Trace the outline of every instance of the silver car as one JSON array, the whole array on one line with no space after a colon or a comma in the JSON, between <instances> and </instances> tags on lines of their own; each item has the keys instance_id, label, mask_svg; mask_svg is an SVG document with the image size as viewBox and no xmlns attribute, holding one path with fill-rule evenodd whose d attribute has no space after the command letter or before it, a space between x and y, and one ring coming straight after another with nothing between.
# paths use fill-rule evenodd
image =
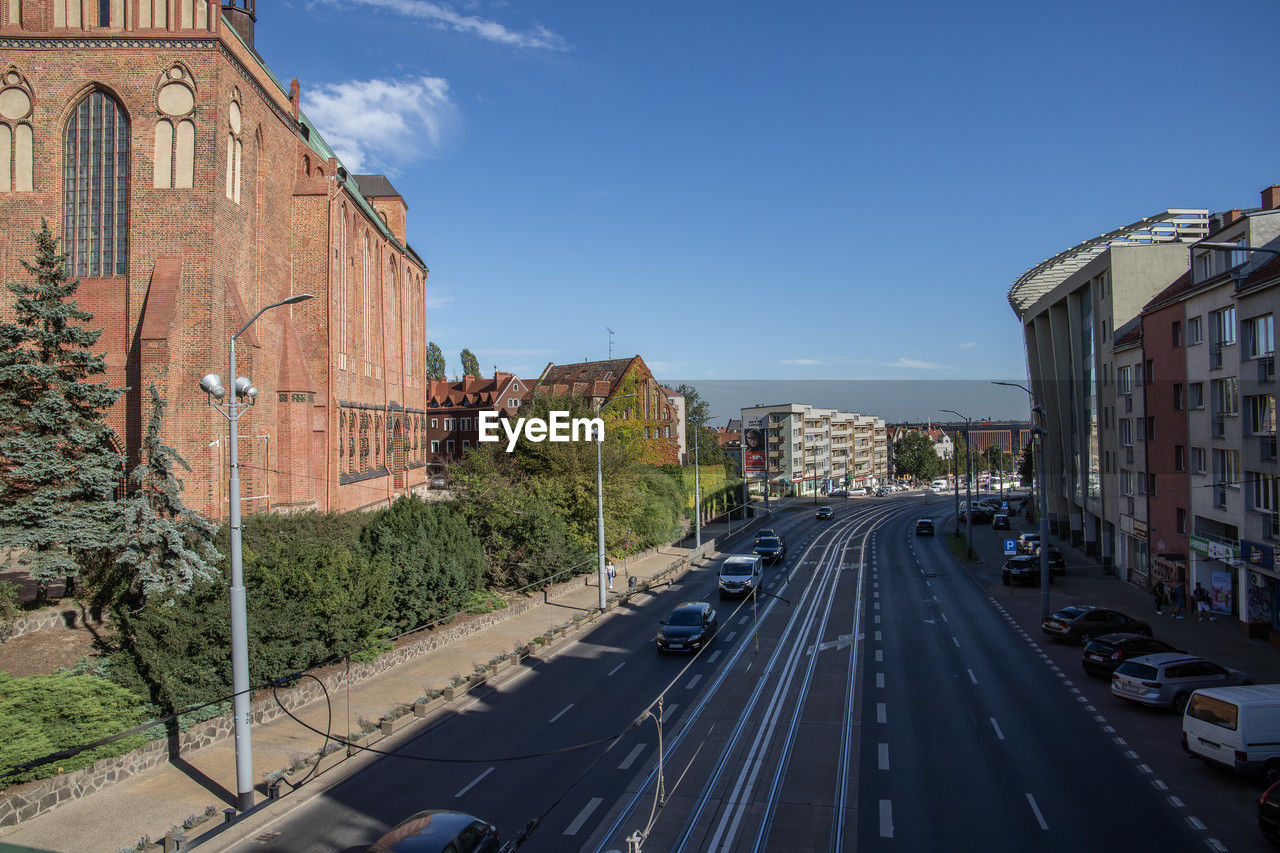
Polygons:
<instances>
[{"instance_id":1,"label":"silver car","mask_svg":"<svg viewBox=\"0 0 1280 853\"><path fill-rule=\"evenodd\" d=\"M1185 710L1191 694L1197 689L1254 683L1248 674L1238 670L1226 668L1204 659L1178 652L1167 652L1137 657L1124 662L1112 674L1111 693L1129 701L1156 707L1170 708L1180 714Z\"/></svg>"}]
</instances>

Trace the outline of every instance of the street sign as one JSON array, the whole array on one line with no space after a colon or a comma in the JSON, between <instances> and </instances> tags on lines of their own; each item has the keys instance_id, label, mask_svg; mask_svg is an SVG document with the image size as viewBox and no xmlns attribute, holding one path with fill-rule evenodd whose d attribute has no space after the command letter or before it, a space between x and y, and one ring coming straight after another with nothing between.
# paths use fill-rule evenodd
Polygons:
<instances>
[{"instance_id":1,"label":"street sign","mask_svg":"<svg viewBox=\"0 0 1280 853\"><path fill-rule=\"evenodd\" d=\"M1009 508L1009 501L1002 501L1001 506L1002 510L1007 512Z\"/></svg>"},{"instance_id":2,"label":"street sign","mask_svg":"<svg viewBox=\"0 0 1280 853\"><path fill-rule=\"evenodd\" d=\"M1006 539L1004 542L1004 554L1007 556L1011 556L1016 555L1016 540L1010 539Z\"/></svg>"}]
</instances>

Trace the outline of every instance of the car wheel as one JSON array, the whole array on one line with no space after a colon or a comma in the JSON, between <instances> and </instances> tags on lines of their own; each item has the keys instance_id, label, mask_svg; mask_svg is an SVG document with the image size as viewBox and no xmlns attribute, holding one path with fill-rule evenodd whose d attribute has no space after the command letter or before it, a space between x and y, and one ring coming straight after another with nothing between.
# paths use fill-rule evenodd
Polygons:
<instances>
[{"instance_id":1,"label":"car wheel","mask_svg":"<svg viewBox=\"0 0 1280 853\"><path fill-rule=\"evenodd\" d=\"M1180 715L1184 713L1189 701L1189 694L1185 693L1178 693L1174 698L1171 706L1173 711Z\"/></svg>"}]
</instances>

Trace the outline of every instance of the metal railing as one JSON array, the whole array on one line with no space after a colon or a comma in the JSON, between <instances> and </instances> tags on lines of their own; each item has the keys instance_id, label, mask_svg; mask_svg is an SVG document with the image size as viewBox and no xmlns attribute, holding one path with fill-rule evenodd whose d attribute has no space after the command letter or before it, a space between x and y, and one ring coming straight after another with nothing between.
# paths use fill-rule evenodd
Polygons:
<instances>
[{"instance_id":1,"label":"metal railing","mask_svg":"<svg viewBox=\"0 0 1280 853\"><path fill-rule=\"evenodd\" d=\"M1275 382L1275 363L1274 354L1268 354L1257 359L1258 375L1258 381L1264 383Z\"/></svg>"},{"instance_id":2,"label":"metal railing","mask_svg":"<svg viewBox=\"0 0 1280 853\"><path fill-rule=\"evenodd\" d=\"M1261 457L1262 461L1275 461L1277 458L1277 437L1273 434L1260 436L1259 438Z\"/></svg>"},{"instance_id":3,"label":"metal railing","mask_svg":"<svg viewBox=\"0 0 1280 853\"><path fill-rule=\"evenodd\" d=\"M1221 439L1225 437L1225 419L1221 416L1217 416L1212 419L1212 438L1217 439Z\"/></svg>"}]
</instances>

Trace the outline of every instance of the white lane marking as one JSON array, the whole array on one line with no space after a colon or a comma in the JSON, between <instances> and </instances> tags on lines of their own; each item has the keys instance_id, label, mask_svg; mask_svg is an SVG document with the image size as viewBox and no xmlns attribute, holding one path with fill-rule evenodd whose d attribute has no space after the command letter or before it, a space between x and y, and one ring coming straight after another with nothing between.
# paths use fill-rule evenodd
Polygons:
<instances>
[{"instance_id":1,"label":"white lane marking","mask_svg":"<svg viewBox=\"0 0 1280 853\"><path fill-rule=\"evenodd\" d=\"M889 758L888 743L878 743L878 769L883 770L889 770Z\"/></svg>"},{"instance_id":2,"label":"white lane marking","mask_svg":"<svg viewBox=\"0 0 1280 853\"><path fill-rule=\"evenodd\" d=\"M1134 750L1129 750L1124 753L1125 757L1131 760L1136 760L1140 757Z\"/></svg>"},{"instance_id":3,"label":"white lane marking","mask_svg":"<svg viewBox=\"0 0 1280 853\"><path fill-rule=\"evenodd\" d=\"M967 671L972 683L976 685L978 683L975 675L972 670L973 669L968 669Z\"/></svg>"},{"instance_id":4,"label":"white lane marking","mask_svg":"<svg viewBox=\"0 0 1280 853\"><path fill-rule=\"evenodd\" d=\"M603 799L599 797L592 797L578 815L568 826L564 831L563 835L573 836L580 830L582 826L594 811L602 803Z\"/></svg>"},{"instance_id":5,"label":"white lane marking","mask_svg":"<svg viewBox=\"0 0 1280 853\"><path fill-rule=\"evenodd\" d=\"M960 646L960 644L958 640L959 639L954 636L952 638L954 644L958 649Z\"/></svg>"},{"instance_id":6,"label":"white lane marking","mask_svg":"<svg viewBox=\"0 0 1280 853\"><path fill-rule=\"evenodd\" d=\"M873 598L879 599L879 591L874 591L873 594Z\"/></svg>"},{"instance_id":7,"label":"white lane marking","mask_svg":"<svg viewBox=\"0 0 1280 853\"><path fill-rule=\"evenodd\" d=\"M885 703L877 703L877 723L883 724L887 722L886 706Z\"/></svg>"},{"instance_id":8,"label":"white lane marking","mask_svg":"<svg viewBox=\"0 0 1280 853\"><path fill-rule=\"evenodd\" d=\"M874 617L875 624L880 624L881 622L881 618L879 614L876 614Z\"/></svg>"},{"instance_id":9,"label":"white lane marking","mask_svg":"<svg viewBox=\"0 0 1280 853\"><path fill-rule=\"evenodd\" d=\"M875 662L883 662L883 650L876 650L875 655Z\"/></svg>"},{"instance_id":10,"label":"white lane marking","mask_svg":"<svg viewBox=\"0 0 1280 853\"><path fill-rule=\"evenodd\" d=\"M716 661L722 654L722 650L717 649L716 651L711 654L707 660L708 663L714 664Z\"/></svg>"},{"instance_id":11,"label":"white lane marking","mask_svg":"<svg viewBox=\"0 0 1280 853\"><path fill-rule=\"evenodd\" d=\"M1211 838L1206 840L1206 844L1219 853L1226 853L1228 848L1225 847L1221 842L1214 838Z\"/></svg>"},{"instance_id":12,"label":"white lane marking","mask_svg":"<svg viewBox=\"0 0 1280 853\"><path fill-rule=\"evenodd\" d=\"M1026 797L1042 830L1048 830L1048 827L1040 810L1032 794L1028 792Z\"/></svg>"},{"instance_id":13,"label":"white lane marking","mask_svg":"<svg viewBox=\"0 0 1280 853\"><path fill-rule=\"evenodd\" d=\"M748 622L749 618L745 613L738 621L738 625L744 625Z\"/></svg>"},{"instance_id":14,"label":"white lane marking","mask_svg":"<svg viewBox=\"0 0 1280 853\"><path fill-rule=\"evenodd\" d=\"M1153 780L1153 784L1158 790L1165 791L1169 790L1167 784L1162 781L1157 779L1158 780Z\"/></svg>"},{"instance_id":15,"label":"white lane marking","mask_svg":"<svg viewBox=\"0 0 1280 853\"><path fill-rule=\"evenodd\" d=\"M876 688L882 688L885 686L884 677L884 673L876 673Z\"/></svg>"},{"instance_id":16,"label":"white lane marking","mask_svg":"<svg viewBox=\"0 0 1280 853\"><path fill-rule=\"evenodd\" d=\"M645 748L647 744L641 743L636 745L623 761L618 765L618 769L623 770L629 769L632 764Z\"/></svg>"},{"instance_id":17,"label":"white lane marking","mask_svg":"<svg viewBox=\"0 0 1280 853\"><path fill-rule=\"evenodd\" d=\"M620 663L610 671L607 675L611 676L614 674L624 666L625 666L625 661Z\"/></svg>"},{"instance_id":18,"label":"white lane marking","mask_svg":"<svg viewBox=\"0 0 1280 853\"><path fill-rule=\"evenodd\" d=\"M731 642L736 636L737 632L735 631L728 634L725 638L727 642Z\"/></svg>"},{"instance_id":19,"label":"white lane marking","mask_svg":"<svg viewBox=\"0 0 1280 853\"><path fill-rule=\"evenodd\" d=\"M880 604L877 600L873 605L873 609L878 610L880 609Z\"/></svg>"},{"instance_id":20,"label":"white lane marking","mask_svg":"<svg viewBox=\"0 0 1280 853\"><path fill-rule=\"evenodd\" d=\"M1188 816L1187 822L1197 830L1203 832L1206 828L1205 824L1194 816Z\"/></svg>"},{"instance_id":21,"label":"white lane marking","mask_svg":"<svg viewBox=\"0 0 1280 853\"><path fill-rule=\"evenodd\" d=\"M1176 796L1171 795L1167 798L1170 804L1177 808L1184 808L1185 804Z\"/></svg>"},{"instance_id":22,"label":"white lane marking","mask_svg":"<svg viewBox=\"0 0 1280 853\"><path fill-rule=\"evenodd\" d=\"M940 615L944 622L948 621L947 615L945 613L941 613Z\"/></svg>"},{"instance_id":23,"label":"white lane marking","mask_svg":"<svg viewBox=\"0 0 1280 853\"><path fill-rule=\"evenodd\" d=\"M665 706L664 710L661 717L661 720L664 724L670 716L674 715L675 710L679 707L678 703Z\"/></svg>"},{"instance_id":24,"label":"white lane marking","mask_svg":"<svg viewBox=\"0 0 1280 853\"><path fill-rule=\"evenodd\" d=\"M573 703L572 702L554 716L547 722L552 723L556 721L566 713L574 706Z\"/></svg>"},{"instance_id":25,"label":"white lane marking","mask_svg":"<svg viewBox=\"0 0 1280 853\"><path fill-rule=\"evenodd\" d=\"M1153 772L1152 768L1148 764L1143 763L1138 765L1138 770L1145 774L1152 774Z\"/></svg>"},{"instance_id":26,"label":"white lane marking","mask_svg":"<svg viewBox=\"0 0 1280 853\"><path fill-rule=\"evenodd\" d=\"M686 689L694 689L701 680L703 676L702 674L695 674L691 679L686 686Z\"/></svg>"},{"instance_id":27,"label":"white lane marking","mask_svg":"<svg viewBox=\"0 0 1280 853\"><path fill-rule=\"evenodd\" d=\"M989 717L990 721L997 735L1000 740L1005 740L1005 738L1000 727L998 723L994 717Z\"/></svg>"},{"instance_id":28,"label":"white lane marking","mask_svg":"<svg viewBox=\"0 0 1280 853\"><path fill-rule=\"evenodd\" d=\"M882 799L879 801L880 837L891 838L894 836L894 832L892 818L892 804L890 800Z\"/></svg>"},{"instance_id":29,"label":"white lane marking","mask_svg":"<svg viewBox=\"0 0 1280 853\"><path fill-rule=\"evenodd\" d=\"M874 639L878 642L882 641L882 632L877 630L874 634Z\"/></svg>"},{"instance_id":30,"label":"white lane marking","mask_svg":"<svg viewBox=\"0 0 1280 853\"><path fill-rule=\"evenodd\" d=\"M469 790L491 773L492 773L495 768L491 766L483 772L475 779L455 794L455 798L460 798L466 794Z\"/></svg>"}]
</instances>

